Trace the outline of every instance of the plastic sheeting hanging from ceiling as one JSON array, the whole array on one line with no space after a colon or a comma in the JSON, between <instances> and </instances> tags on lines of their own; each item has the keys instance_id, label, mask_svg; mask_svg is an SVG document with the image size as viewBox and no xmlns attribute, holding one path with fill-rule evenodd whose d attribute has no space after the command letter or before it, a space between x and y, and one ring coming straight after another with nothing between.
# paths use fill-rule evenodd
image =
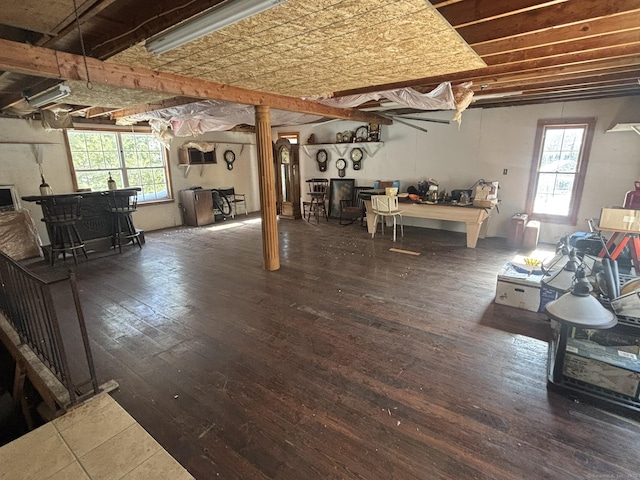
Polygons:
<instances>
[{"instance_id":1,"label":"plastic sheeting hanging from ceiling","mask_svg":"<svg viewBox=\"0 0 640 480\"><path fill-rule=\"evenodd\" d=\"M255 120L254 107L217 100L206 100L188 104L134 115L119 119L117 125L130 125L147 120L162 143L167 144L172 136L196 136L209 131L225 131L241 124L254 125ZM399 105L420 110L457 110L454 119L460 123L462 111L466 109L473 99L473 93L470 82L452 87L449 82L444 82L430 92L423 94L411 88L406 88L333 98L313 99L320 103L331 106L343 108L353 108L369 101L376 101L384 98ZM321 116L273 109L271 113L271 122L273 126L306 124L319 120Z\"/></svg>"},{"instance_id":2,"label":"plastic sheeting hanging from ceiling","mask_svg":"<svg viewBox=\"0 0 640 480\"><path fill-rule=\"evenodd\" d=\"M118 120L117 125L130 125L147 120L155 132L166 131L170 126L174 136L195 136L210 131L226 131L240 124L255 125L255 119L254 106L244 105L215 100L206 100L188 104L129 116ZM273 109L271 113L271 122L273 126L309 123L319 120L321 116L278 110ZM161 137L161 141L166 142Z\"/></svg>"},{"instance_id":3,"label":"plastic sheeting hanging from ceiling","mask_svg":"<svg viewBox=\"0 0 640 480\"><path fill-rule=\"evenodd\" d=\"M314 100L329 106L345 108L353 108L370 101L375 101L386 99L401 106L422 110L456 110L454 120L460 123L462 113L469 105L473 99L473 92L470 88L472 83L468 82L452 87L449 82L443 82L431 91L423 94L412 88L404 88L379 92L368 93L332 98L318 98Z\"/></svg>"}]
</instances>

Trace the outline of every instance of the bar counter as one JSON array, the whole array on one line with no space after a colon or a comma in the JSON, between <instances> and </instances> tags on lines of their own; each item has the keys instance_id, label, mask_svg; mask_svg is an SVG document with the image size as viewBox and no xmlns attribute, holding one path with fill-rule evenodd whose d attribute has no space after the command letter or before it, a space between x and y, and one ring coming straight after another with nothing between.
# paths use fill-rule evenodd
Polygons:
<instances>
[{"instance_id":1,"label":"bar counter","mask_svg":"<svg viewBox=\"0 0 640 480\"><path fill-rule=\"evenodd\" d=\"M87 251L104 251L109 249L112 245L111 241L112 229L111 219L107 210L108 206L107 201L104 195L107 191L94 191L90 192L83 192L56 194L49 196L25 196L20 198L27 202L33 202L40 204L44 198L59 197L65 197L81 195L80 206L81 219L76 225L81 238L85 244ZM131 190L141 191L140 187L131 187L133 188L119 189L120 191ZM142 243L144 243L144 234L142 231L140 237ZM50 239L52 234L48 231Z\"/></svg>"}]
</instances>

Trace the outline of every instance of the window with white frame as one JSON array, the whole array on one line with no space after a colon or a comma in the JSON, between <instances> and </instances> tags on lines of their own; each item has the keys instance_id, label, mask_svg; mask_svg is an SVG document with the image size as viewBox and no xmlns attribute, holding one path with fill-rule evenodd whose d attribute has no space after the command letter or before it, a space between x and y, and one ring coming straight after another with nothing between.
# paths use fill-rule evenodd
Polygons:
<instances>
[{"instance_id":1,"label":"window with white frame","mask_svg":"<svg viewBox=\"0 0 640 480\"><path fill-rule=\"evenodd\" d=\"M69 130L66 132L77 188L98 191L106 190L110 174L116 182L117 188L139 187L138 202L149 202L171 198L170 186L164 146L156 140L152 134L140 132L121 132L94 130Z\"/></svg>"},{"instance_id":2,"label":"window with white frame","mask_svg":"<svg viewBox=\"0 0 640 480\"><path fill-rule=\"evenodd\" d=\"M592 138L596 120L595 118L579 119L539 120L537 129L527 202L527 212L533 218L558 223L576 224Z\"/></svg>"}]
</instances>

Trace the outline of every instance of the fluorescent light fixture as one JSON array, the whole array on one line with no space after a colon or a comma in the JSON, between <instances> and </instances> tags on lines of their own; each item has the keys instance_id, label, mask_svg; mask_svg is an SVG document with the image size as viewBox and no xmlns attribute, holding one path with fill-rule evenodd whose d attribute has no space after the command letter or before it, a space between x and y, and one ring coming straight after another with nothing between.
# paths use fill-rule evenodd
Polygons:
<instances>
[{"instance_id":1,"label":"fluorescent light fixture","mask_svg":"<svg viewBox=\"0 0 640 480\"><path fill-rule=\"evenodd\" d=\"M161 54L186 44L194 40L279 5L287 0L229 0L222 5L186 21L147 41L145 45L148 52L156 54Z\"/></svg>"},{"instance_id":2,"label":"fluorescent light fixture","mask_svg":"<svg viewBox=\"0 0 640 480\"><path fill-rule=\"evenodd\" d=\"M516 91L512 92L497 93L489 94L491 93L485 94L479 94L473 96L474 101L481 100L492 99L496 99L514 96L522 95L524 91Z\"/></svg>"},{"instance_id":3,"label":"fluorescent light fixture","mask_svg":"<svg viewBox=\"0 0 640 480\"><path fill-rule=\"evenodd\" d=\"M38 108L55 102L70 95L71 91L70 87L60 84L53 88L45 91L41 93L30 96L25 95L25 99L31 107Z\"/></svg>"}]
</instances>

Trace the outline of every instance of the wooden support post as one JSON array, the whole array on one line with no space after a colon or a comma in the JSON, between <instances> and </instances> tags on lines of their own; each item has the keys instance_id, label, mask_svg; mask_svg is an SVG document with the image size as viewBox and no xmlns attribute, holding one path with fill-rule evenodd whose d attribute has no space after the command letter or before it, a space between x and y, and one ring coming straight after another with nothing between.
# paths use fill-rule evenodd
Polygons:
<instances>
[{"instance_id":1,"label":"wooden support post","mask_svg":"<svg viewBox=\"0 0 640 480\"><path fill-rule=\"evenodd\" d=\"M275 185L275 176L273 164L273 153L271 137L270 110L269 106L259 105L255 107L255 124L259 179L260 200L261 208L264 267L271 272L280 268L276 204Z\"/></svg>"},{"instance_id":2,"label":"wooden support post","mask_svg":"<svg viewBox=\"0 0 640 480\"><path fill-rule=\"evenodd\" d=\"M32 418L28 403L24 395L24 386L27 374L25 362L20 359L16 359L15 374L14 378L13 393L14 410L17 415L21 411L22 411L28 430L31 431L35 429L35 423Z\"/></svg>"}]
</instances>

